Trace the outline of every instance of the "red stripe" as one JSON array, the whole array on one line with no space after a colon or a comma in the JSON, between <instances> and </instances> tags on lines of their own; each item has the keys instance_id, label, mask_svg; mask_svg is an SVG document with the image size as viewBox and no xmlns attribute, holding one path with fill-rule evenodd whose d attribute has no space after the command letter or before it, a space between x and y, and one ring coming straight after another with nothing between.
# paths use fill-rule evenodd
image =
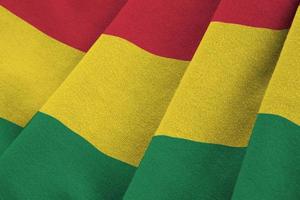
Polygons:
<instances>
[{"instance_id":1,"label":"red stripe","mask_svg":"<svg viewBox=\"0 0 300 200\"><path fill-rule=\"evenodd\" d=\"M240 24L245 25L257 27L267 28L274 29L284 29L289 28L293 19L295 13L298 6L299 2L298 0L222 0L219 5L217 10L214 16L213 21L219 21L223 22Z\"/></svg>"},{"instance_id":2,"label":"red stripe","mask_svg":"<svg viewBox=\"0 0 300 200\"><path fill-rule=\"evenodd\" d=\"M90 47L104 30L125 3L126 0L47 0L1 0L2 5L15 14L50 36L58 40L83 51L87 51Z\"/></svg>"},{"instance_id":3,"label":"red stripe","mask_svg":"<svg viewBox=\"0 0 300 200\"><path fill-rule=\"evenodd\" d=\"M124 38L157 55L185 60L190 60L192 57L210 21L210 19L216 8L219 0L191 0L187 1L177 0L148 0L144 1L138 0L130 0L123 8L115 19L105 32L105 33L118 36Z\"/></svg>"}]
</instances>

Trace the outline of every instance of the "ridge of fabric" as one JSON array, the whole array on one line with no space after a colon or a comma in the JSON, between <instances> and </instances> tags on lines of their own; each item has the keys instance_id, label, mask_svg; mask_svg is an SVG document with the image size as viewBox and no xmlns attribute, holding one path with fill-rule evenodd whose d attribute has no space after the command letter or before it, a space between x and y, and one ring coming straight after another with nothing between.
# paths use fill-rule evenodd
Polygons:
<instances>
[{"instance_id":1,"label":"ridge of fabric","mask_svg":"<svg viewBox=\"0 0 300 200\"><path fill-rule=\"evenodd\" d=\"M300 97L300 73L299 62L296 58L300 56L300 43L299 36L300 26L299 22L300 18L300 10L299 7L295 17L279 59L263 99L250 141L234 191L233 200L243 199L244 200L255 200L262 199L271 200L288 199L295 200L300 198L300 180L298 175L300 172L299 165L300 153L299 149L300 135L299 119Z\"/></svg>"},{"instance_id":2,"label":"ridge of fabric","mask_svg":"<svg viewBox=\"0 0 300 200\"><path fill-rule=\"evenodd\" d=\"M90 27L80 33L84 37L73 37L69 29L64 20L71 21L68 25L73 26L81 22L77 20L72 21L69 17L76 16L76 19L85 20L93 15L92 11L87 17L87 7L82 13L73 12L63 15L62 11L67 7L72 11L80 9L79 7L69 6L79 1L57 1L57 5L54 1L34 1L30 0L25 2L9 1L3 0L0 5L0 47L0 55L0 119L11 121L10 125L14 124L23 128L27 123L46 101L49 97L59 86L84 55L82 51L78 50L47 35L41 31L13 13L1 5L4 5L24 17L37 20L35 24L40 29L44 25L54 31L58 35L68 37L77 42L84 45L91 46L94 38L98 36L113 16L113 10L120 8L110 5L99 10L106 9L103 13L98 15L95 19L97 23L92 20L85 21L85 26ZM0 144L0 155L19 133L22 129L7 129L7 122L2 129L1 134L5 142ZM46 13L42 9L48 6L47 15L40 16ZM53 9L49 9L49 4L54 6ZM62 16L66 17L61 21Z\"/></svg>"},{"instance_id":3,"label":"ridge of fabric","mask_svg":"<svg viewBox=\"0 0 300 200\"><path fill-rule=\"evenodd\" d=\"M104 170L95 177L93 181L102 184L119 186L119 180L106 178L105 174L116 173L127 173L129 167L134 170L138 165L143 154L163 115L168 104L171 99L189 61L166 57L147 50L144 46L135 44L124 38L107 34L103 34L96 42L81 61L46 103L41 110L44 114L59 121L65 128L78 135L83 143L89 142L101 155L105 155L108 159L97 160L91 167L85 166L84 178L95 171L94 164ZM36 166L48 166L46 163L53 163L55 159L51 156L45 156L43 160L39 158L48 151L48 142L53 140L58 143L61 141L54 139L42 139L43 135L53 137L59 133L52 133L52 129L47 128L47 122L38 129L26 129L15 141L0 158L0 172L0 181L3 186L7 185L6 192L2 194L3 198L38 198L44 194L45 199L51 199L52 191L63 191L57 194L67 198L74 192L66 186L62 186L56 178L51 179L51 183L46 190L42 183L47 173L36 175ZM172 25L175 29L168 34L175 35L185 27L192 28L195 24L203 29L207 28L207 22L212 16L204 14L207 20L200 19L187 23L183 22L177 26ZM26 157L33 150L24 148L26 141L32 141L35 146L47 146L44 151L31 157L31 162L27 162ZM111 187L102 191L90 189L88 196L106 199L106 194L115 194L115 188ZM133 175L133 173L123 180L124 185L120 186L120 194L126 189ZM13 165L16 151L19 158L19 166L26 165L26 171ZM118 168L106 168L115 161L126 163ZM76 165L79 160L72 161L71 155L57 158L66 159L63 163L68 161ZM78 188L86 188L86 182L80 180L76 183ZM155 12L163 12L164 2L160 1L160 5ZM189 4L177 4L178 8L185 6L189 9L196 10ZM185 46L176 42L181 53L185 51ZM23 189L14 194L12 191L21 185ZM27 126L34 125L38 119L33 118ZM27 182L26 178L29 173L33 176L32 181ZM56 169L59 174L63 171L60 164ZM198 1L194 1L193 5L202 8ZM201 39L201 34L196 43L191 44L196 47ZM72 143L72 148L79 148ZM90 159L97 159L94 154ZM74 173L79 170L73 167ZM44 129L41 135L39 129ZM69 134L61 131L62 135ZM168 43L161 43L167 47ZM187 37L194 38L193 34ZM187 19L182 14L182 19ZM189 52L190 56L195 52ZM1 162L6 163L3 167ZM14 170L18 172L13 175ZM165 25L161 21L161 26ZM46 171L51 169L46 167ZM10 176L15 176L12 180ZM121 197L116 194L118 199ZM34 192L31 188L35 188Z\"/></svg>"},{"instance_id":4,"label":"ridge of fabric","mask_svg":"<svg viewBox=\"0 0 300 200\"><path fill-rule=\"evenodd\" d=\"M190 199L231 199L244 157L245 152L254 122L266 89L276 64L286 37L287 31L283 29L279 30L247 26L233 23L217 22L213 21L209 26L171 101L165 114L135 174L124 197L125 200L138 199L146 200L155 199L159 200ZM279 21L286 16L285 12L280 12L281 17L275 18ZM295 3L288 11L293 12L298 4ZM217 14L220 8L225 15L221 2L216 11ZM260 12L270 8L260 7ZM189 149L197 145L197 151ZM248 14L246 11L239 14ZM249 0L249 5L253 5ZM175 139L165 139L170 137ZM250 198L252 193L248 193ZM179 141L186 144L180 144Z\"/></svg>"}]
</instances>

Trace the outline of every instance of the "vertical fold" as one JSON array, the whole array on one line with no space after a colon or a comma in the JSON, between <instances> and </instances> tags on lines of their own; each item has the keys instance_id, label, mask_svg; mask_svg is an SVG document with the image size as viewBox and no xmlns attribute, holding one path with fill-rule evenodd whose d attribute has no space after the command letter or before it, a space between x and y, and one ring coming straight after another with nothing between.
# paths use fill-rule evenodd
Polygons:
<instances>
[{"instance_id":1,"label":"vertical fold","mask_svg":"<svg viewBox=\"0 0 300 200\"><path fill-rule=\"evenodd\" d=\"M50 96L59 86L80 60L84 54L103 31L126 1L104 0L94 0L86 2L79 0L48 0L42 1L28 0L24 1L10 0L2 0L0 4L0 86L0 138L2 138L0 144L0 155L4 151L9 144L14 140L22 129L32 117L37 112Z\"/></svg>"},{"instance_id":2,"label":"vertical fold","mask_svg":"<svg viewBox=\"0 0 300 200\"><path fill-rule=\"evenodd\" d=\"M124 200L139 199L154 199L158 200L191 199L230 199L238 176L250 135L260 104L278 58L289 27L297 6L297 1L254 1L222 0L219 5L209 26L171 101L165 114L135 174L125 195Z\"/></svg>"},{"instance_id":3,"label":"vertical fold","mask_svg":"<svg viewBox=\"0 0 300 200\"><path fill-rule=\"evenodd\" d=\"M300 31L300 11L299 7L275 69L261 105L241 170L237 183L234 190L233 200L256 200L260 199L271 200L287 199L292 200L300 199L300 152L299 148L300 138L300 117L299 113L300 107L300 64L299 60L300 54L300 41L299 37Z\"/></svg>"},{"instance_id":4,"label":"vertical fold","mask_svg":"<svg viewBox=\"0 0 300 200\"><path fill-rule=\"evenodd\" d=\"M151 137L154 133L175 91L179 82L205 31L218 2L217 0L207 0L203 1L193 0L188 3L178 0L172 0L162 1L158 0L144 1L134 0L128 2L109 26L67 78L29 123L16 140L7 150L0 159L0 181L1 195L7 199L121 199L142 157Z\"/></svg>"}]
</instances>

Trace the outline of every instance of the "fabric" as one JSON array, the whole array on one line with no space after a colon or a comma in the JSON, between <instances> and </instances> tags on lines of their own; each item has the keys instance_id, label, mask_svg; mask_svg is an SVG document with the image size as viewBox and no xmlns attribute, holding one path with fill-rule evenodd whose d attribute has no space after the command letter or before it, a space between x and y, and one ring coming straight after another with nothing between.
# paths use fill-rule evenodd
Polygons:
<instances>
[{"instance_id":1,"label":"fabric","mask_svg":"<svg viewBox=\"0 0 300 200\"><path fill-rule=\"evenodd\" d=\"M0 200L83 200L178 200L298 200L300 196L300 115L300 11L298 0L271 0L267 1L251 0L188 0L127 0L54 0L36 1L0 0L0 17Z\"/></svg>"},{"instance_id":2,"label":"fabric","mask_svg":"<svg viewBox=\"0 0 300 200\"><path fill-rule=\"evenodd\" d=\"M4 141L0 141L0 153L17 136L20 131L47 100L50 96L59 86L80 60L99 35L103 32L105 28L111 21L126 1L109 1L103 0L86 3L79 0L70 0L66 1L50 0L43 1L29 0L24 1L10 0L1 0L0 13L0 47L1 45L0 54L0 112L1 128L6 126L5 131L1 131L1 137ZM13 128L16 126L20 128Z\"/></svg>"}]
</instances>

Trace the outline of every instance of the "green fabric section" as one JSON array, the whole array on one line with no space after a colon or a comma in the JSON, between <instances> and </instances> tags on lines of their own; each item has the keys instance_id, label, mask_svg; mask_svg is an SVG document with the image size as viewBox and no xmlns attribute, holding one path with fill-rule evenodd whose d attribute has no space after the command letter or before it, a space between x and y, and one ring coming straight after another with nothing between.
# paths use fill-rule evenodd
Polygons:
<instances>
[{"instance_id":1,"label":"green fabric section","mask_svg":"<svg viewBox=\"0 0 300 200\"><path fill-rule=\"evenodd\" d=\"M292 122L282 117L270 114L259 114L255 125L247 151L236 186L234 191L233 200L300 200L300 127Z\"/></svg>"},{"instance_id":2,"label":"green fabric section","mask_svg":"<svg viewBox=\"0 0 300 200\"><path fill-rule=\"evenodd\" d=\"M187 200L195 199L208 200L225 200L230 199L236 179L238 175L245 148L240 148L228 147L220 145L201 143L183 139L172 138L165 136L155 136L152 141L129 187L125 195L124 200Z\"/></svg>"},{"instance_id":3,"label":"green fabric section","mask_svg":"<svg viewBox=\"0 0 300 200\"><path fill-rule=\"evenodd\" d=\"M134 167L109 157L100 152L90 144L55 119L42 113L38 113L21 133L20 135L5 152L0 160L0 200L7 200L100 200L121 199L135 171Z\"/></svg>"},{"instance_id":4,"label":"green fabric section","mask_svg":"<svg viewBox=\"0 0 300 200\"><path fill-rule=\"evenodd\" d=\"M4 119L0 118L0 156L17 136L18 136L22 129L23 128L15 124Z\"/></svg>"}]
</instances>

